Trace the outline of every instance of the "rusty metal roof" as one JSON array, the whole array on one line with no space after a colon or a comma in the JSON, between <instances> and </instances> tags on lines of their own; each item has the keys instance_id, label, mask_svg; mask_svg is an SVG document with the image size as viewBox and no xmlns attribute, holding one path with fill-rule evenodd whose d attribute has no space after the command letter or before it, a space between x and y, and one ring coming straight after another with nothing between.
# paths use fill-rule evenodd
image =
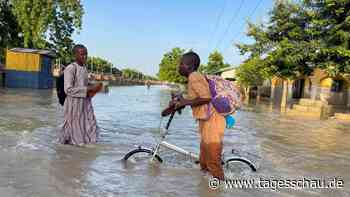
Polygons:
<instances>
[{"instance_id":1,"label":"rusty metal roof","mask_svg":"<svg viewBox=\"0 0 350 197\"><path fill-rule=\"evenodd\" d=\"M52 57L56 57L56 56L55 52L54 52L50 50L42 49L38 49L22 48L13 48L9 50L15 52L28 53L32 53L44 55Z\"/></svg>"}]
</instances>

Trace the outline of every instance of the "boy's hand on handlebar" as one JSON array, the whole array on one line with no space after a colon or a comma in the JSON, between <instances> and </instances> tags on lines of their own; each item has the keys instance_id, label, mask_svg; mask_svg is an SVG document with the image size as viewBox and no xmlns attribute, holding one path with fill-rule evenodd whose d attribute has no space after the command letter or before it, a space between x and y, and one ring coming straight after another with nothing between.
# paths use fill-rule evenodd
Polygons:
<instances>
[{"instance_id":1,"label":"boy's hand on handlebar","mask_svg":"<svg viewBox=\"0 0 350 197\"><path fill-rule=\"evenodd\" d=\"M182 108L184 108L187 104L187 100L182 97L176 97L178 98L173 98L169 103L169 108L172 107L176 110Z\"/></svg>"},{"instance_id":2,"label":"boy's hand on handlebar","mask_svg":"<svg viewBox=\"0 0 350 197\"><path fill-rule=\"evenodd\" d=\"M177 101L175 105L175 109L177 109L184 108L187 104L188 106L188 104L187 100L182 97L180 97Z\"/></svg>"},{"instance_id":3,"label":"boy's hand on handlebar","mask_svg":"<svg viewBox=\"0 0 350 197\"><path fill-rule=\"evenodd\" d=\"M177 97L178 98L174 98L169 102L169 106L164 110L163 109L162 116L166 116L177 111L180 113L183 108L185 108L186 104L185 99Z\"/></svg>"}]
</instances>

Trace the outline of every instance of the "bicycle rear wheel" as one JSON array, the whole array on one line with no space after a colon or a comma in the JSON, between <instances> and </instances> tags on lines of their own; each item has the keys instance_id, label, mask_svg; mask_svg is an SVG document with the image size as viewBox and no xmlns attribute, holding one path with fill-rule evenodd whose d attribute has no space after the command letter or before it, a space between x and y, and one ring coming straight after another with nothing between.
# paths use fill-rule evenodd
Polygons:
<instances>
[{"instance_id":1,"label":"bicycle rear wheel","mask_svg":"<svg viewBox=\"0 0 350 197\"><path fill-rule=\"evenodd\" d=\"M244 158L238 157L228 158L224 163L224 167L227 169L232 170L238 170L242 171L248 169L249 169L254 172L258 171L256 169L256 168L252 162Z\"/></svg>"}]
</instances>

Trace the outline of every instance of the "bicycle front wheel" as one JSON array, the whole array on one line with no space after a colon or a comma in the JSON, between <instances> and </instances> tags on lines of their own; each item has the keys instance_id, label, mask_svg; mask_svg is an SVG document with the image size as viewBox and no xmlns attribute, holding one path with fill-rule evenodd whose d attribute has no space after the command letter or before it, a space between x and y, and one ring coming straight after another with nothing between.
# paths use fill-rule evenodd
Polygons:
<instances>
[{"instance_id":1,"label":"bicycle front wheel","mask_svg":"<svg viewBox=\"0 0 350 197\"><path fill-rule=\"evenodd\" d=\"M137 148L127 153L123 158L124 162L125 161L131 160L136 162L137 163L151 159L154 153L152 150L144 148ZM161 163L163 162L162 158L157 154L156 153L155 158L156 160Z\"/></svg>"}]
</instances>

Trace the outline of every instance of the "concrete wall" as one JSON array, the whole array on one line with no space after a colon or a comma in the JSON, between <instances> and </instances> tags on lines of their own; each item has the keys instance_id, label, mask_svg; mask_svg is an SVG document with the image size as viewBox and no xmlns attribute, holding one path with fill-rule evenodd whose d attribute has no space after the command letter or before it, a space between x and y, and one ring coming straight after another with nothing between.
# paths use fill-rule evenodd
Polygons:
<instances>
[{"instance_id":1,"label":"concrete wall","mask_svg":"<svg viewBox=\"0 0 350 197\"><path fill-rule=\"evenodd\" d=\"M310 79L309 78L305 78L305 84L303 92L303 98L311 98L311 94L312 84Z\"/></svg>"},{"instance_id":2,"label":"concrete wall","mask_svg":"<svg viewBox=\"0 0 350 197\"><path fill-rule=\"evenodd\" d=\"M320 100L329 102L328 103L328 104L335 105L347 105L348 99L348 91L338 92L340 93L331 92L330 88L325 88L321 87L320 90Z\"/></svg>"},{"instance_id":3,"label":"concrete wall","mask_svg":"<svg viewBox=\"0 0 350 197\"><path fill-rule=\"evenodd\" d=\"M328 77L323 79L320 82L320 93L319 91L320 100L325 101L332 105L347 105L348 103L348 93L349 85L345 79L339 78L335 78L343 81L343 88L341 92L332 92L331 89L332 84L334 79Z\"/></svg>"},{"instance_id":4,"label":"concrete wall","mask_svg":"<svg viewBox=\"0 0 350 197\"><path fill-rule=\"evenodd\" d=\"M283 90L283 80L279 78L276 77L271 80L271 101L276 105L280 105L282 100Z\"/></svg>"},{"instance_id":5,"label":"concrete wall","mask_svg":"<svg viewBox=\"0 0 350 197\"><path fill-rule=\"evenodd\" d=\"M288 88L287 104L299 101L292 98L293 94L293 84L296 80L301 79L305 80L304 86L302 94L302 98L305 98L317 100L327 101L328 104L336 106L342 108L342 106L350 108L350 74L348 75L344 74L334 78L330 78L327 73L319 69L316 69L313 74L314 75L301 77L294 80L288 80ZM275 76L271 81L270 93L265 87L261 88L261 92L266 95L270 94L271 100L274 104L279 105L282 103L283 90L283 86L284 80ZM334 79L343 80L343 90L340 92L331 92L331 87Z\"/></svg>"}]
</instances>

